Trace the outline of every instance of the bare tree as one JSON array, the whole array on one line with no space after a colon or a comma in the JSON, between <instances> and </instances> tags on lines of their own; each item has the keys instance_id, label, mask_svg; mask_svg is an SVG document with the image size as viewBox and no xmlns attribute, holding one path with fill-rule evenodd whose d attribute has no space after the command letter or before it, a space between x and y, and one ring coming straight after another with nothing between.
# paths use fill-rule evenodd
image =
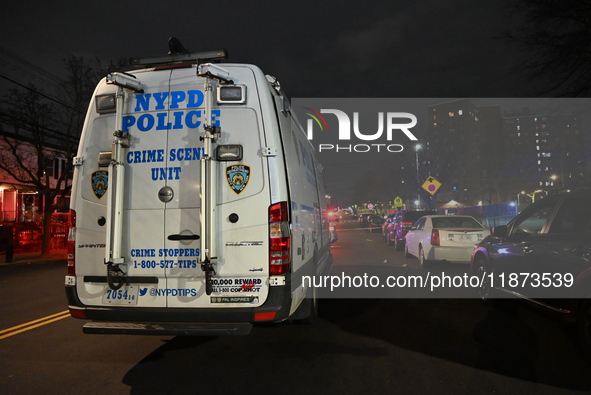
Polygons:
<instances>
[{"instance_id":1,"label":"bare tree","mask_svg":"<svg viewBox=\"0 0 591 395\"><path fill-rule=\"evenodd\" d=\"M64 60L67 77L60 87L59 91L49 95L36 86L30 86L26 89L12 90L2 105L0 131L2 136L0 154L0 168L19 183L34 186L42 198L43 229L42 256L48 253L51 234L51 217L56 207L55 202L69 193L72 170L72 159L75 155L85 115L91 95L100 75L100 63L95 61L93 65L82 58L71 56Z\"/></svg>"},{"instance_id":2,"label":"bare tree","mask_svg":"<svg viewBox=\"0 0 591 395\"><path fill-rule=\"evenodd\" d=\"M524 23L502 36L520 43L529 56L524 66L524 70L531 78L548 80L550 88L543 94L575 97L588 96L591 91L591 0L513 0L512 7L525 18Z\"/></svg>"}]
</instances>

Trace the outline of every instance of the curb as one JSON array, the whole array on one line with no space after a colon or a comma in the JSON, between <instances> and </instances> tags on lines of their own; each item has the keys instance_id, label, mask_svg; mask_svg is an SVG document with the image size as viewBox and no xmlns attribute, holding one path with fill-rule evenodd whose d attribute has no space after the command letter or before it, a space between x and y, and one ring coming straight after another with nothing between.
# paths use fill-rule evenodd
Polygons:
<instances>
[{"instance_id":1,"label":"curb","mask_svg":"<svg viewBox=\"0 0 591 395\"><path fill-rule=\"evenodd\" d=\"M64 250L54 250L49 252L47 256L41 256L39 252L35 253L15 253L13 256L12 262L6 262L6 254L0 254L0 266L6 266L28 264L50 262L67 259L67 252Z\"/></svg>"}]
</instances>

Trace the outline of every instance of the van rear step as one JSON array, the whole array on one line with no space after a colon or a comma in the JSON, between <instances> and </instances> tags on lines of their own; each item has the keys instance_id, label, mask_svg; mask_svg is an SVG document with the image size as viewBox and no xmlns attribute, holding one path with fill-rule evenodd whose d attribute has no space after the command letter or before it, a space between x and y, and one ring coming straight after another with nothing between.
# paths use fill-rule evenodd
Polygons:
<instances>
[{"instance_id":1,"label":"van rear step","mask_svg":"<svg viewBox=\"0 0 591 395\"><path fill-rule=\"evenodd\" d=\"M150 335L172 335L177 336L181 335L220 336L224 336L231 335L236 336L249 334L252 328L252 323L183 323L162 323L158 322L150 323L109 322L93 321L86 323L83 327L83 333L88 334L127 334Z\"/></svg>"}]
</instances>

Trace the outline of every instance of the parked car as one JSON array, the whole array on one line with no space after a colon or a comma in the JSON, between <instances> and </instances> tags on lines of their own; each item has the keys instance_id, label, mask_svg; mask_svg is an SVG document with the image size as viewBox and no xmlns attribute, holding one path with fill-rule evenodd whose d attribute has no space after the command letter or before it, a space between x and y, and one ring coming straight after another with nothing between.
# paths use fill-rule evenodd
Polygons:
<instances>
[{"instance_id":1,"label":"parked car","mask_svg":"<svg viewBox=\"0 0 591 395\"><path fill-rule=\"evenodd\" d=\"M358 220L360 224L365 224L367 221L370 214L366 213L362 214L359 214L358 216Z\"/></svg>"},{"instance_id":2,"label":"parked car","mask_svg":"<svg viewBox=\"0 0 591 395\"><path fill-rule=\"evenodd\" d=\"M383 239L385 242L387 241L386 236L387 238L388 227L394 220L396 216L396 213L390 213L392 214L388 214L384 221L382 225L382 235Z\"/></svg>"},{"instance_id":3,"label":"parked car","mask_svg":"<svg viewBox=\"0 0 591 395\"><path fill-rule=\"evenodd\" d=\"M409 229L411 229L417 220L423 216L428 215L434 215L438 213L432 210L416 211L401 210L396 213L393 221L389 223L384 236L385 241L389 245L394 245L397 250L402 250L404 246L405 237Z\"/></svg>"},{"instance_id":4,"label":"parked car","mask_svg":"<svg viewBox=\"0 0 591 395\"><path fill-rule=\"evenodd\" d=\"M559 191L530 205L505 226L494 227L492 235L484 239L473 251L471 262L473 274L482 279L479 295L484 300L509 294L528 300L576 323L585 352L591 359L591 187L581 187L575 189Z\"/></svg>"},{"instance_id":5,"label":"parked car","mask_svg":"<svg viewBox=\"0 0 591 395\"><path fill-rule=\"evenodd\" d=\"M432 262L441 261L456 263L470 263L475 244L483 240L491 234L490 230L486 228L473 217L464 215L451 216L441 215L428 215L419 219L406 235L405 252L406 257L414 256L418 257L422 268Z\"/></svg>"},{"instance_id":6,"label":"parked car","mask_svg":"<svg viewBox=\"0 0 591 395\"><path fill-rule=\"evenodd\" d=\"M366 225L369 232L380 231L381 231L383 222L385 221L383 217L379 215L375 214L371 214L367 216L367 218Z\"/></svg>"}]
</instances>

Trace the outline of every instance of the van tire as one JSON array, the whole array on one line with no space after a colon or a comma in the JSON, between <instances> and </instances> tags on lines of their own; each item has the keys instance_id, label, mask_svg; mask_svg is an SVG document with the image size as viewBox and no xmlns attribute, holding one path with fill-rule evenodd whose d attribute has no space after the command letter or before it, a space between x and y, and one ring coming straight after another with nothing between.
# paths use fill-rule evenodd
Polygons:
<instances>
[{"instance_id":1,"label":"van tire","mask_svg":"<svg viewBox=\"0 0 591 395\"><path fill-rule=\"evenodd\" d=\"M301 303L292 316L291 321L295 324L302 324L306 325L315 323L318 318L318 299L316 293L316 288L312 287L308 291L308 295Z\"/></svg>"}]
</instances>

